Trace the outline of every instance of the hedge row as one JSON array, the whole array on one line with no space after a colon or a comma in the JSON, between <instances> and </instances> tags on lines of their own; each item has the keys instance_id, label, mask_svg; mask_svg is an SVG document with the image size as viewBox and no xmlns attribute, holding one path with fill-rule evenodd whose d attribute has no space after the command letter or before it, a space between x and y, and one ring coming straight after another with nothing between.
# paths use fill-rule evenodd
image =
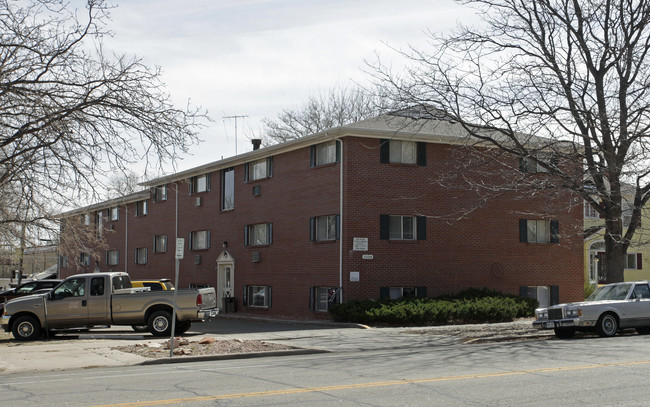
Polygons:
<instances>
[{"instance_id":1,"label":"hedge row","mask_svg":"<svg viewBox=\"0 0 650 407\"><path fill-rule=\"evenodd\" d=\"M534 316L534 310L537 306L537 300L509 295L486 289L468 289L454 296L447 296L434 299L424 298L416 298L380 301L366 300L353 300L343 304L335 304L330 307L330 312L336 321L358 323L370 325L432 325L495 322L504 322L511 321L516 318Z\"/></svg>"}]
</instances>

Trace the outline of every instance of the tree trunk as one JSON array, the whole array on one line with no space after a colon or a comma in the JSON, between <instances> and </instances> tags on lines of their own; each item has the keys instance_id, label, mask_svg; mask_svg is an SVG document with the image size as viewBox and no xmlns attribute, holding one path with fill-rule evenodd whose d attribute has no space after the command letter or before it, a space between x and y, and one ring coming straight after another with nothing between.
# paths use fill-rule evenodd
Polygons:
<instances>
[{"instance_id":1,"label":"tree trunk","mask_svg":"<svg viewBox=\"0 0 650 407\"><path fill-rule=\"evenodd\" d=\"M620 237L620 233L618 239L614 238L607 230L605 236L606 262L606 283L624 282L624 261L627 249L627 245L622 243Z\"/></svg>"}]
</instances>

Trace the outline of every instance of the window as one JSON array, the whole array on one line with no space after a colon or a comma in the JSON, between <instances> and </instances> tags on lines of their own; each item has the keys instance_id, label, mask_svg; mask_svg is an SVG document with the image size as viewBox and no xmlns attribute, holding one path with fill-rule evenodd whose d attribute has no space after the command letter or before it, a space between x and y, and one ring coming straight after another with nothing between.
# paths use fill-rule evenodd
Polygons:
<instances>
[{"instance_id":1,"label":"window","mask_svg":"<svg viewBox=\"0 0 650 407\"><path fill-rule=\"evenodd\" d=\"M203 174L203 175L191 177L189 185L189 194L195 194L205 192L210 190L210 174Z\"/></svg>"},{"instance_id":2,"label":"window","mask_svg":"<svg viewBox=\"0 0 650 407\"><path fill-rule=\"evenodd\" d=\"M396 215L380 215L380 239L397 240L426 240L426 217L422 216Z\"/></svg>"},{"instance_id":3,"label":"window","mask_svg":"<svg viewBox=\"0 0 650 407\"><path fill-rule=\"evenodd\" d=\"M91 217L89 213L85 213L87 214L82 215L82 224L88 226L91 224Z\"/></svg>"},{"instance_id":4,"label":"window","mask_svg":"<svg viewBox=\"0 0 650 407\"><path fill-rule=\"evenodd\" d=\"M142 200L135 203L135 216L143 216L147 215L148 211L148 209L147 200Z\"/></svg>"},{"instance_id":5,"label":"window","mask_svg":"<svg viewBox=\"0 0 650 407\"><path fill-rule=\"evenodd\" d=\"M132 285L130 279L128 275L117 275L112 277L112 286L113 292L116 290L128 288L132 288Z\"/></svg>"},{"instance_id":6,"label":"window","mask_svg":"<svg viewBox=\"0 0 650 407\"><path fill-rule=\"evenodd\" d=\"M426 291L426 287L422 286L420 287L380 287L380 299L388 299L411 298L423 298L427 296Z\"/></svg>"},{"instance_id":7,"label":"window","mask_svg":"<svg viewBox=\"0 0 650 407\"><path fill-rule=\"evenodd\" d=\"M67 280L60 285L53 291L53 295L55 298L78 297L83 297L85 294L85 278L74 278Z\"/></svg>"},{"instance_id":8,"label":"window","mask_svg":"<svg viewBox=\"0 0 650 407\"><path fill-rule=\"evenodd\" d=\"M262 224L248 225L245 230L245 246L259 246L268 245L272 243L272 223L264 223Z\"/></svg>"},{"instance_id":9,"label":"window","mask_svg":"<svg viewBox=\"0 0 650 407\"><path fill-rule=\"evenodd\" d=\"M520 219L520 242L535 243L559 243L559 225L557 220L532 220Z\"/></svg>"},{"instance_id":10,"label":"window","mask_svg":"<svg viewBox=\"0 0 650 407\"><path fill-rule=\"evenodd\" d=\"M383 163L406 164L416 164L419 166L426 166L426 143L420 142L382 139L380 142L380 162Z\"/></svg>"},{"instance_id":11,"label":"window","mask_svg":"<svg viewBox=\"0 0 650 407\"><path fill-rule=\"evenodd\" d=\"M264 308L271 308L271 286L244 286L244 305L246 306Z\"/></svg>"},{"instance_id":12,"label":"window","mask_svg":"<svg viewBox=\"0 0 650 407\"><path fill-rule=\"evenodd\" d=\"M80 253L79 262L81 266L86 266L86 267L90 266L90 254L88 253Z\"/></svg>"},{"instance_id":13,"label":"window","mask_svg":"<svg viewBox=\"0 0 650 407\"><path fill-rule=\"evenodd\" d=\"M106 252L106 264L110 266L117 266L119 263L119 251L117 250L110 250Z\"/></svg>"},{"instance_id":14,"label":"window","mask_svg":"<svg viewBox=\"0 0 650 407\"><path fill-rule=\"evenodd\" d=\"M548 153L534 153L529 157L524 157L520 158L519 166L521 172L528 173L544 173L548 172L548 169L544 167L540 161L551 165L557 165L557 159Z\"/></svg>"},{"instance_id":15,"label":"window","mask_svg":"<svg viewBox=\"0 0 650 407\"><path fill-rule=\"evenodd\" d=\"M221 210L230 210L234 208L234 168L231 168L223 170L222 175L222 195Z\"/></svg>"},{"instance_id":16,"label":"window","mask_svg":"<svg viewBox=\"0 0 650 407\"><path fill-rule=\"evenodd\" d=\"M119 220L119 207L109 208L108 211L109 218L111 221L115 221Z\"/></svg>"},{"instance_id":17,"label":"window","mask_svg":"<svg viewBox=\"0 0 650 407\"><path fill-rule=\"evenodd\" d=\"M153 249L154 253L163 253L167 251L167 235L156 235L155 237L154 235Z\"/></svg>"},{"instance_id":18,"label":"window","mask_svg":"<svg viewBox=\"0 0 650 407\"><path fill-rule=\"evenodd\" d=\"M166 184L161 186L157 186L153 188L152 192L153 198L153 202L166 201L167 199L167 188Z\"/></svg>"},{"instance_id":19,"label":"window","mask_svg":"<svg viewBox=\"0 0 650 407\"><path fill-rule=\"evenodd\" d=\"M339 290L334 287L310 287L310 310L312 311L325 312L329 310L329 304L338 302L338 298Z\"/></svg>"},{"instance_id":20,"label":"window","mask_svg":"<svg viewBox=\"0 0 650 407\"><path fill-rule=\"evenodd\" d=\"M327 142L312 146L311 145L310 156L311 167L319 166L334 163L340 161L340 157L339 144L334 140Z\"/></svg>"},{"instance_id":21,"label":"window","mask_svg":"<svg viewBox=\"0 0 650 407\"><path fill-rule=\"evenodd\" d=\"M272 157L265 158L245 164L245 182L259 180L272 177L273 175L273 161Z\"/></svg>"},{"instance_id":22,"label":"window","mask_svg":"<svg viewBox=\"0 0 650 407\"><path fill-rule=\"evenodd\" d=\"M639 299L646 298L646 299L650 298L650 289L648 285L649 284L636 284L632 293L631 298L632 299Z\"/></svg>"},{"instance_id":23,"label":"window","mask_svg":"<svg viewBox=\"0 0 650 407\"><path fill-rule=\"evenodd\" d=\"M95 214L95 227L96 237L98 240L101 239L103 232L103 211L97 211Z\"/></svg>"},{"instance_id":24,"label":"window","mask_svg":"<svg viewBox=\"0 0 650 407\"><path fill-rule=\"evenodd\" d=\"M190 233L189 238L189 244L190 250L204 250L210 247L210 230L202 230L200 231L194 231Z\"/></svg>"},{"instance_id":25,"label":"window","mask_svg":"<svg viewBox=\"0 0 650 407\"><path fill-rule=\"evenodd\" d=\"M311 241L326 241L337 240L339 237L339 215L330 215L328 216L323 216L310 219L310 236Z\"/></svg>"},{"instance_id":26,"label":"window","mask_svg":"<svg viewBox=\"0 0 650 407\"><path fill-rule=\"evenodd\" d=\"M584 217L590 219L598 219L600 216L597 210L590 204L586 201L583 202L584 210Z\"/></svg>"},{"instance_id":27,"label":"window","mask_svg":"<svg viewBox=\"0 0 650 407\"><path fill-rule=\"evenodd\" d=\"M141 264L139 265L147 264L147 248L136 248L135 251L135 264Z\"/></svg>"},{"instance_id":28,"label":"window","mask_svg":"<svg viewBox=\"0 0 650 407\"><path fill-rule=\"evenodd\" d=\"M104 294L104 278L102 277L91 278L90 296L103 296Z\"/></svg>"},{"instance_id":29,"label":"window","mask_svg":"<svg viewBox=\"0 0 650 407\"><path fill-rule=\"evenodd\" d=\"M642 269L642 254L640 253L628 253L625 255L624 262L624 268L627 269Z\"/></svg>"}]
</instances>

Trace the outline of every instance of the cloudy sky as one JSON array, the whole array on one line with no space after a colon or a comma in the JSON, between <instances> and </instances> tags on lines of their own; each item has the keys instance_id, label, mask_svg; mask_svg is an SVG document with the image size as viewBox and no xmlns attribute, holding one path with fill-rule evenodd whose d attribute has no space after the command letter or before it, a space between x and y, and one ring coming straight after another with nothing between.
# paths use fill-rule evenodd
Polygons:
<instances>
[{"instance_id":1,"label":"cloudy sky","mask_svg":"<svg viewBox=\"0 0 650 407\"><path fill-rule=\"evenodd\" d=\"M110 28L116 35L106 43L118 52L138 55L149 66L161 66L168 91L179 105L184 105L188 100L207 109L214 122L201 133L202 143L193 147L188 155L178 165L178 171L251 150L249 138L261 130L260 120L265 117L273 117L283 109L301 107L310 95L325 93L330 89L354 81L363 84L367 79L365 60L375 60L377 52L384 62L390 61L399 65L396 53L389 48L403 48L409 45L427 47L425 31L448 32L459 21L467 22L474 18L472 11L449 0L190 0L121 0L111 14ZM225 116L248 116L237 120L237 144L235 138L235 121Z\"/></svg>"}]
</instances>

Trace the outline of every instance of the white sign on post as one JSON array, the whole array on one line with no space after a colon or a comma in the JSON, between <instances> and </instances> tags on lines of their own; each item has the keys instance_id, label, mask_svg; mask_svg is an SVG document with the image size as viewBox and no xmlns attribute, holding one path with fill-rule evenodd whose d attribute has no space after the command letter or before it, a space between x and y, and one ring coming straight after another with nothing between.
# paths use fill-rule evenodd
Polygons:
<instances>
[{"instance_id":1,"label":"white sign on post","mask_svg":"<svg viewBox=\"0 0 650 407\"><path fill-rule=\"evenodd\" d=\"M184 258L184 238L177 238L176 241L176 253L175 257L178 261L179 260Z\"/></svg>"}]
</instances>

